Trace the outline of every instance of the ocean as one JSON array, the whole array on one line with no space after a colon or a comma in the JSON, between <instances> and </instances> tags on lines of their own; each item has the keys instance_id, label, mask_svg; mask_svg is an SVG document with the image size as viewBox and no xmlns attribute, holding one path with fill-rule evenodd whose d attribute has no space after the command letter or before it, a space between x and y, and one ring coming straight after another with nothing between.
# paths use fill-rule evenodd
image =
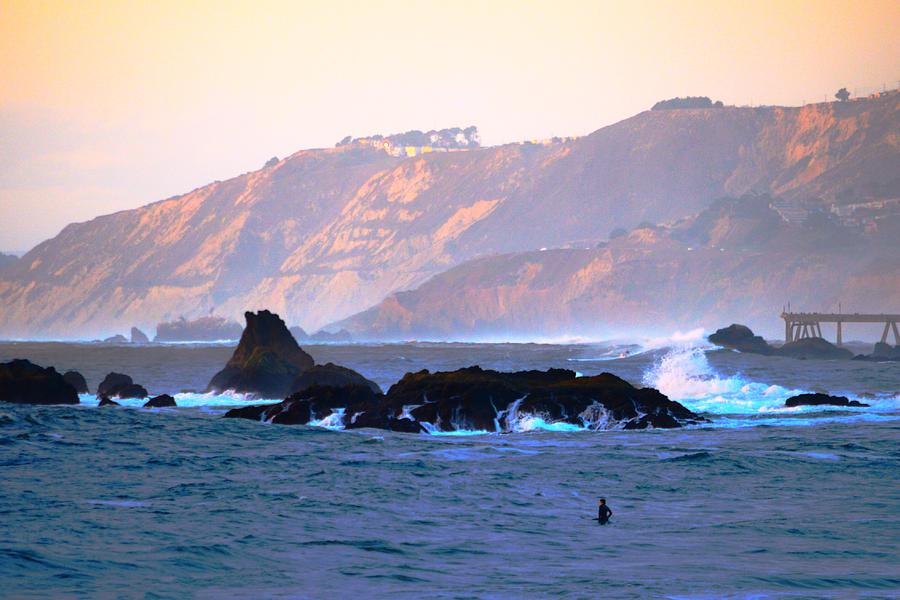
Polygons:
<instances>
[{"instance_id":1,"label":"ocean","mask_svg":"<svg viewBox=\"0 0 900 600\"><path fill-rule=\"evenodd\" d=\"M220 418L227 407L254 402L243 396L202 394L206 383L231 355L230 345L110 346L68 343L0 342L0 361L19 358L84 374L92 388L110 371L126 372L152 392L174 394L179 409L95 408L96 398L84 394L80 407L0 405L0 597L290 598L525 598L900 598L900 363L797 360L712 350L691 342L668 344L361 344L304 346L317 361L347 365L387 388L407 371L453 369L474 364L504 370L563 367L588 375L609 371L639 385L652 386L711 420L706 425L676 430L627 431L559 431L537 419L521 419L517 433L432 435L366 430L342 431L326 426L283 426ZM868 408L782 408L785 398L802 391L836 392L872 405ZM605 527L594 522L598 497L606 497L614 515Z\"/></svg>"}]
</instances>

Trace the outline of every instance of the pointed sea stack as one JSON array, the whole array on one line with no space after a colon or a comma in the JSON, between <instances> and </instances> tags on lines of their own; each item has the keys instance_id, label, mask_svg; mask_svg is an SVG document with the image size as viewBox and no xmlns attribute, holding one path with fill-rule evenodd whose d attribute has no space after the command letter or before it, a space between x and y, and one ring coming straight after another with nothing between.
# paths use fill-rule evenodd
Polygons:
<instances>
[{"instance_id":1,"label":"pointed sea stack","mask_svg":"<svg viewBox=\"0 0 900 600\"><path fill-rule=\"evenodd\" d=\"M222 392L228 390L244 393L248 393L267 398L283 398L290 394L295 380L301 373L313 367L314 361L297 343L280 317L266 309L257 313L245 312L246 324L239 343L227 365L211 379L206 391Z\"/></svg>"}]
</instances>

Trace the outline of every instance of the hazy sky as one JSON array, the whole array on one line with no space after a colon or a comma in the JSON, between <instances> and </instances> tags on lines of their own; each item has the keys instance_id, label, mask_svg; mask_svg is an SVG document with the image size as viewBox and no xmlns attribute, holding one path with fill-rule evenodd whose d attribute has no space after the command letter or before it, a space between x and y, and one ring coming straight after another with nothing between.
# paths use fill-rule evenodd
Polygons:
<instances>
[{"instance_id":1,"label":"hazy sky","mask_svg":"<svg viewBox=\"0 0 900 600\"><path fill-rule=\"evenodd\" d=\"M65 224L160 199L261 166L272 155L283 156L301 148L330 146L344 136L476 124L486 145L553 135L584 134L650 107L656 100L681 95L707 95L734 104L793 104L824 100L842 85L863 94L900 81L900 1L608 2L523 1L381 2L374 1L254 2L0 1L0 250L25 250L58 232Z\"/></svg>"}]
</instances>

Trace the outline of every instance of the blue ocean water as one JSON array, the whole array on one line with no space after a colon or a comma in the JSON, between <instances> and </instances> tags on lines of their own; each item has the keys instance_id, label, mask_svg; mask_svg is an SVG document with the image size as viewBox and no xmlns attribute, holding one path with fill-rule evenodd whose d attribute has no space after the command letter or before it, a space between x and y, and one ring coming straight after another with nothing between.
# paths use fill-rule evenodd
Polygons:
<instances>
[{"instance_id":1,"label":"blue ocean water","mask_svg":"<svg viewBox=\"0 0 900 600\"><path fill-rule=\"evenodd\" d=\"M0 361L16 356L84 373L92 387L111 369L128 373L155 393L176 393L178 409L95 408L92 396L76 407L0 406L0 597L168 597L235 598L435 597L790 598L898 597L900 593L900 403L900 364L783 360L690 348L646 350L637 346L425 344L309 347L317 362L334 361L356 368L385 387L408 370L445 369L472 364L503 369L569 367L585 374L609 371L660 390L712 419L708 426L672 431L547 431L539 420L523 421L522 433L440 436L273 425L220 418L225 405L248 402L247 397L198 393L232 351L223 346L131 347L21 343L0 345ZM794 391L841 392L873 405L866 409L779 409ZM606 527L592 521L598 496L606 496L615 515Z\"/></svg>"}]
</instances>

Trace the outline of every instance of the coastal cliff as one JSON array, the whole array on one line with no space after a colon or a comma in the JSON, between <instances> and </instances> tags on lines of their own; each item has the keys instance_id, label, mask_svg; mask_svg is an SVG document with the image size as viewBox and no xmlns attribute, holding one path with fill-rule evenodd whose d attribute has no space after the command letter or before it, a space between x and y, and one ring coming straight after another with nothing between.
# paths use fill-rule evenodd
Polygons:
<instances>
[{"instance_id":1,"label":"coastal cliff","mask_svg":"<svg viewBox=\"0 0 900 600\"><path fill-rule=\"evenodd\" d=\"M0 336L97 336L138 326L147 331L160 321L205 316L213 308L225 318L238 319L245 310L266 306L309 331L369 308L399 290L408 290L453 267L480 257L558 247L590 248L618 227L630 229L643 221L667 222L698 213L718 197L763 191L786 201L813 199L817 202L900 195L899 94L874 99L790 108L779 107L692 109L647 111L581 138L405 156L351 144L331 149L302 151L257 170L143 207L73 224L0 271ZM585 275L573 274L572 298L588 307L612 306L618 291L579 292L577 281L595 281L621 261L604 250L562 250L566 264L584 264ZM882 271L861 269L850 273L856 285L880 287ZM563 255L555 253L507 265L497 277L519 278L518 263L539 264ZM630 320L641 313L628 301L609 316ZM621 252L645 253L649 238ZM509 318L526 323L531 317L522 312ZM716 303L700 298L698 307Z\"/></svg>"}]
</instances>

